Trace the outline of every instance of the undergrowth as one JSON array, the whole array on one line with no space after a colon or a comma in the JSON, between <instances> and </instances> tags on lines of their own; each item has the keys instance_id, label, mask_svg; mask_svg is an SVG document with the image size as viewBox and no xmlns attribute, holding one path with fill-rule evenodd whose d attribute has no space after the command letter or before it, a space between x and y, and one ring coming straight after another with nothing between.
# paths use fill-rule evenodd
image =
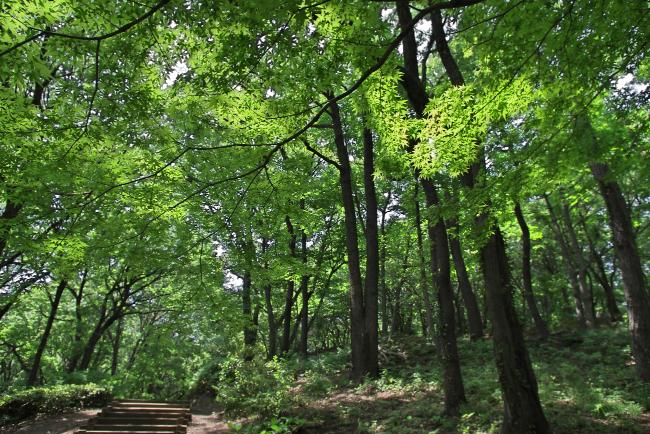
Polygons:
<instances>
[{"instance_id":1,"label":"undergrowth","mask_svg":"<svg viewBox=\"0 0 650 434\"><path fill-rule=\"evenodd\" d=\"M305 362L275 359L269 362L245 362L231 361L222 367L216 392L218 402L226 411L226 415L250 417L250 423L232 426L237 432L254 433L326 432L337 433L494 433L498 432L503 409L490 340L471 342L462 339L458 342L468 403L464 405L458 418L442 417L441 372L433 345L418 337L406 336L381 345L381 377L356 385L348 381L348 354L344 352L326 354L311 358ZM624 327L600 329L579 334L557 334L545 342L535 341L528 344L539 385L539 393L548 419L555 432L564 433L640 434L650 432L650 386L637 381L631 361L628 337Z\"/></svg>"}]
</instances>

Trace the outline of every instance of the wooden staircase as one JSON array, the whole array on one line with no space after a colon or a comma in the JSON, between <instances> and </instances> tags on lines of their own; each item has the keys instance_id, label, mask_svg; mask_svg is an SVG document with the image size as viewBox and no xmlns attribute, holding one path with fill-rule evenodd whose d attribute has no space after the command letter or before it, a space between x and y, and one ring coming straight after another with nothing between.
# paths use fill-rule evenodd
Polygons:
<instances>
[{"instance_id":1,"label":"wooden staircase","mask_svg":"<svg viewBox=\"0 0 650 434\"><path fill-rule=\"evenodd\" d=\"M142 400L122 400L112 402L96 416L88 421L87 425L78 430L74 434L186 434L187 426L191 419L190 408L188 402L158 402Z\"/></svg>"}]
</instances>

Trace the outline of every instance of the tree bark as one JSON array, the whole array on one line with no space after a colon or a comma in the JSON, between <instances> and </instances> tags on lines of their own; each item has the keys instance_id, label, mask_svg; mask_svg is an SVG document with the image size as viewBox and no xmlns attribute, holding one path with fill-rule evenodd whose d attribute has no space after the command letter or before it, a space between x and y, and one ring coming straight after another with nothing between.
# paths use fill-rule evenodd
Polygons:
<instances>
[{"instance_id":1,"label":"tree bark","mask_svg":"<svg viewBox=\"0 0 650 434\"><path fill-rule=\"evenodd\" d=\"M31 387L36 386L41 366L41 361L57 314L61 298L67 286L67 282L64 278L59 284L56 289L54 297L51 301L50 311L47 322L36 351L26 383L26 387Z\"/></svg>"},{"instance_id":2,"label":"tree bark","mask_svg":"<svg viewBox=\"0 0 650 434\"><path fill-rule=\"evenodd\" d=\"M426 271L426 259L423 244L423 238L421 216L418 190L418 185L416 182L415 187L415 195L414 199L415 211L415 224L416 228L420 279L420 285L422 289L423 302L425 306L426 320L426 334L429 338L434 339L434 324L433 307L429 291L428 279Z\"/></svg>"},{"instance_id":3,"label":"tree bark","mask_svg":"<svg viewBox=\"0 0 650 434\"><path fill-rule=\"evenodd\" d=\"M73 339L73 349L71 358L68 362L66 370L68 373L72 373L75 369L81 355L82 348L81 347L81 342L83 334L83 321L81 305L82 305L83 296L88 274L88 270L84 269L78 291L74 291L71 287L69 289L75 300L75 333Z\"/></svg>"},{"instance_id":4,"label":"tree bark","mask_svg":"<svg viewBox=\"0 0 650 434\"><path fill-rule=\"evenodd\" d=\"M551 221L551 227L553 228L556 238L561 250L566 272L570 283L575 304L576 316L580 325L585 328L586 322L585 315L576 272L572 257L568 244L563 235L559 222L549 198L548 195L544 195L545 200Z\"/></svg>"},{"instance_id":5,"label":"tree bark","mask_svg":"<svg viewBox=\"0 0 650 434\"><path fill-rule=\"evenodd\" d=\"M251 361L254 356L254 349L256 341L257 333L256 321L254 319L252 313L251 290L252 290L251 273L248 269L243 273L242 298L242 311L244 318L244 361Z\"/></svg>"},{"instance_id":6,"label":"tree bark","mask_svg":"<svg viewBox=\"0 0 650 434\"><path fill-rule=\"evenodd\" d=\"M388 290L386 282L386 250L385 228L387 211L392 197L390 190L387 199L386 197L386 202L382 210L381 217L380 232L382 240L380 250L380 271L379 269L380 276L379 280L381 288L380 307L382 321L381 322L381 331L383 336L387 335L389 322L388 307Z\"/></svg>"},{"instance_id":7,"label":"tree bark","mask_svg":"<svg viewBox=\"0 0 650 434\"><path fill-rule=\"evenodd\" d=\"M538 394L537 383L513 304L509 265L502 236L498 225L489 222L491 205L488 200L484 211L478 215L476 221L479 227L485 226L491 233L486 244L480 248L480 260L485 281L486 301L492 324L493 342L497 369L504 401L504 418L501 430L502 434L550 433L550 428L543 412ZM455 86L464 86L464 80L447 43L440 10L432 12L432 30L436 45L436 49L451 82ZM473 164L462 178L467 188L475 188L476 177L480 170L485 168L484 156L482 151L477 162Z\"/></svg>"},{"instance_id":8,"label":"tree bark","mask_svg":"<svg viewBox=\"0 0 650 434\"><path fill-rule=\"evenodd\" d=\"M440 341L438 346L443 367L443 385L445 400L445 413L449 415L457 415L460 407L466 400L460 365L460 359L458 353L455 319L454 296L450 278L451 267L449 257L449 249L445 224L441 216L436 219L429 217L428 232L430 242L431 256L436 258L432 263L432 274L435 278L435 287L437 291L437 298L440 311L438 330ZM424 191L427 208L430 212L440 204L435 187L431 181L426 179L419 179Z\"/></svg>"},{"instance_id":9,"label":"tree bark","mask_svg":"<svg viewBox=\"0 0 650 434\"><path fill-rule=\"evenodd\" d=\"M545 322L541 316L537 307L532 285L531 256L531 246L530 231L520 205L517 201L514 208L516 217L522 233L522 274L525 300L532 317L538 336L543 339L548 338L549 334L548 328Z\"/></svg>"},{"instance_id":10,"label":"tree bark","mask_svg":"<svg viewBox=\"0 0 650 434\"><path fill-rule=\"evenodd\" d=\"M124 323L124 318L121 316L117 323L112 349L111 366L111 376L115 376L117 373L119 361L119 353L120 349Z\"/></svg>"},{"instance_id":11,"label":"tree bark","mask_svg":"<svg viewBox=\"0 0 650 434\"><path fill-rule=\"evenodd\" d=\"M301 277L300 290L302 304L300 316L300 327L301 333L300 338L299 353L305 358L307 357L308 349L309 312L309 299L310 297L308 288L310 276L304 271ZM307 254L307 237L303 229L301 236L301 255L303 264L306 268L308 259Z\"/></svg>"},{"instance_id":12,"label":"tree bark","mask_svg":"<svg viewBox=\"0 0 650 434\"><path fill-rule=\"evenodd\" d=\"M636 238L629 209L618 183L611 179L608 165L604 163L591 163L591 172L598 185L601 194L606 204L615 252L619 262L621 270L628 315L628 324L632 341L632 351L635 361L636 372L643 382L650 382L650 302L645 284L645 278L636 242Z\"/></svg>"},{"instance_id":13,"label":"tree bark","mask_svg":"<svg viewBox=\"0 0 650 434\"><path fill-rule=\"evenodd\" d=\"M621 320L622 316L615 297L614 290L609 280L601 253L596 248L595 242L590 233L584 218L582 220L582 226L588 242L592 261L595 266L592 269L592 274L602 288L605 296L605 302L610 322L617 322ZM598 237L598 232L596 232L596 237Z\"/></svg>"},{"instance_id":14,"label":"tree bark","mask_svg":"<svg viewBox=\"0 0 650 434\"><path fill-rule=\"evenodd\" d=\"M353 381L360 381L366 373L365 335L364 331L365 323L365 316L363 294L363 286L360 268L360 257L358 245L357 228L352 182L352 173L347 146L345 142L338 104L334 102L329 104L334 134L334 139L337 151L340 184L345 218L345 234L350 286L350 307L351 311L350 322L352 371Z\"/></svg>"},{"instance_id":15,"label":"tree bark","mask_svg":"<svg viewBox=\"0 0 650 434\"><path fill-rule=\"evenodd\" d=\"M271 295L271 285L267 283L264 287L265 305L267 313L268 335L268 344L267 355L270 360L277 355L277 328L272 304Z\"/></svg>"},{"instance_id":16,"label":"tree bark","mask_svg":"<svg viewBox=\"0 0 650 434\"><path fill-rule=\"evenodd\" d=\"M292 278L287 281L287 288L285 296L283 331L280 350L281 355L288 353L290 346L292 314L293 304L293 298L295 286L295 282ZM286 225L290 236L289 247L290 255L292 259L296 259L296 248L297 238L289 216L287 215L285 219Z\"/></svg>"},{"instance_id":17,"label":"tree bark","mask_svg":"<svg viewBox=\"0 0 650 434\"><path fill-rule=\"evenodd\" d=\"M366 365L367 375L373 378L379 376L378 351L378 296L379 274L379 250L378 227L377 223L378 207L374 179L374 147L372 133L368 128L364 128L363 134L364 152L363 162L364 166L364 185L366 212L366 267L364 297L366 345Z\"/></svg>"},{"instance_id":18,"label":"tree bark","mask_svg":"<svg viewBox=\"0 0 650 434\"><path fill-rule=\"evenodd\" d=\"M483 337L484 333L483 324L477 300L472 287L463 257L462 247L460 242L457 224L455 221L449 221L449 241L457 277L459 288L467 314L468 326L470 334L470 338L473 342Z\"/></svg>"},{"instance_id":19,"label":"tree bark","mask_svg":"<svg viewBox=\"0 0 650 434\"><path fill-rule=\"evenodd\" d=\"M591 328L596 326L595 315L592 292L587 282L587 265L584 259L582 249L578 241L576 233L572 223L569 207L565 202L562 207L562 217L566 227L571 249L577 269L579 294L581 299L586 326Z\"/></svg>"},{"instance_id":20,"label":"tree bark","mask_svg":"<svg viewBox=\"0 0 650 434\"><path fill-rule=\"evenodd\" d=\"M435 186L431 180L419 178L424 192L426 205L429 212L427 230L430 242L432 275L435 279L434 286L437 290L440 313L439 335L440 341L438 346L443 367L443 387L445 399L444 412L449 415L458 415L460 405L466 401L458 354L455 329L455 315L453 301L453 290L451 286L450 275L449 249L445 224L440 216L434 218L432 212L439 203ZM418 118L422 118L428 98L418 74L417 45L413 29L409 27L412 20L408 0L400 0L396 2L399 22L402 31L409 31L402 42L404 61L404 72L402 82L405 88L409 101ZM416 142L411 142L409 146L409 152L413 151Z\"/></svg>"}]
</instances>

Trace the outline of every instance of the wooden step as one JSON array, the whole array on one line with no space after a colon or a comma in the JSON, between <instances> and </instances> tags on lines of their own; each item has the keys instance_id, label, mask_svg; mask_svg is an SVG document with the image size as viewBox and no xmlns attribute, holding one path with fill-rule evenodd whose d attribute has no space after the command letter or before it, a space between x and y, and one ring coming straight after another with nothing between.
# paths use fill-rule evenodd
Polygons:
<instances>
[{"instance_id":1,"label":"wooden step","mask_svg":"<svg viewBox=\"0 0 650 434\"><path fill-rule=\"evenodd\" d=\"M164 425L181 424L187 422L187 417L175 418L161 418L131 417L116 417L109 416L105 417L93 419L88 422L98 425L102 425L109 424L113 425L132 424Z\"/></svg>"},{"instance_id":2,"label":"wooden step","mask_svg":"<svg viewBox=\"0 0 650 434\"><path fill-rule=\"evenodd\" d=\"M190 407L157 407L135 406L111 405L104 407L108 409L113 409L121 411L137 411L160 412L188 412Z\"/></svg>"},{"instance_id":3,"label":"wooden step","mask_svg":"<svg viewBox=\"0 0 650 434\"><path fill-rule=\"evenodd\" d=\"M154 429L157 431L173 432L177 431L179 428L184 426L182 425L175 424L171 425L157 425L153 426L145 424L122 424L116 425L112 424L100 425L93 424L82 427L82 429L89 430L99 430L103 431L112 430L125 430L129 431L145 429L146 430Z\"/></svg>"},{"instance_id":4,"label":"wooden step","mask_svg":"<svg viewBox=\"0 0 650 434\"><path fill-rule=\"evenodd\" d=\"M159 411L153 411L138 409L124 409L106 408L101 411L100 415L122 415L135 416L162 417L178 417L190 414L188 410Z\"/></svg>"},{"instance_id":5,"label":"wooden step","mask_svg":"<svg viewBox=\"0 0 650 434\"><path fill-rule=\"evenodd\" d=\"M75 434L186 434L188 422L192 419L188 402L160 402L144 400L121 400L112 402L93 418L88 421L87 425L78 430Z\"/></svg>"},{"instance_id":6,"label":"wooden step","mask_svg":"<svg viewBox=\"0 0 650 434\"><path fill-rule=\"evenodd\" d=\"M176 402L147 402L143 401L137 402L114 401L108 404L111 406L127 407L158 408L182 408L189 409L189 404L185 402L186 403Z\"/></svg>"},{"instance_id":7,"label":"wooden step","mask_svg":"<svg viewBox=\"0 0 650 434\"><path fill-rule=\"evenodd\" d=\"M84 430L84 429L76 431L76 434L168 434L173 433L178 434L182 434L186 433L186 429L179 429L175 431L160 431L143 428L136 430Z\"/></svg>"}]
</instances>

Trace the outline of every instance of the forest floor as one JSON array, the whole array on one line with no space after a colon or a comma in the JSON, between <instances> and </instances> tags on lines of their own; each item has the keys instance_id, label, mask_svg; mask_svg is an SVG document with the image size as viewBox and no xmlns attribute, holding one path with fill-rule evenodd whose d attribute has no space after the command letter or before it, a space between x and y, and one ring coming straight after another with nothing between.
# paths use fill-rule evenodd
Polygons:
<instances>
[{"instance_id":1,"label":"forest floor","mask_svg":"<svg viewBox=\"0 0 650 434\"><path fill-rule=\"evenodd\" d=\"M462 339L459 344L467 400L459 418L442 418L441 374L434 346L419 337L407 336L385 342L381 346L381 378L358 385L349 383L348 353L342 352L314 356L304 365L282 365L284 380L274 371L255 370L261 375L267 375L271 381L263 384L257 376L246 377L249 396L245 398L240 387L229 390L223 382L218 389L231 394L240 407L237 412L217 404L205 395L193 401L193 418L188 434L257 433L373 433L408 434L497 433L502 413L502 404L489 339L473 342ZM546 342L531 340L528 345L539 384L539 391L546 415L556 434L650 434L650 385L640 383L636 378L630 355L628 336L624 326L614 328L605 327L580 334L572 333L555 334ZM79 412L38 418L0 432L22 434L71 434L98 410L84 410ZM274 409L275 417L255 417L255 410L266 406ZM258 389L255 393L249 388L257 385Z\"/></svg>"},{"instance_id":2,"label":"forest floor","mask_svg":"<svg viewBox=\"0 0 650 434\"><path fill-rule=\"evenodd\" d=\"M281 430L283 426L293 427L295 433L380 433L405 434L498 433L502 411L502 402L489 338L478 342L459 341L459 348L468 403L462 408L462 416L453 419L441 417L443 400L440 382L441 374L434 346L417 337L404 337L383 343L381 352L382 370L381 378L354 387L347 381L346 354L321 356L300 376L290 392L290 400L274 423L264 422L239 428L244 432L292 432ZM555 334L546 342L528 341L529 349L538 380L540 397L546 414L555 433L580 434L650 434L650 386L637 381L630 355L628 334L624 326L615 328L605 327L580 334L572 333Z\"/></svg>"}]
</instances>

